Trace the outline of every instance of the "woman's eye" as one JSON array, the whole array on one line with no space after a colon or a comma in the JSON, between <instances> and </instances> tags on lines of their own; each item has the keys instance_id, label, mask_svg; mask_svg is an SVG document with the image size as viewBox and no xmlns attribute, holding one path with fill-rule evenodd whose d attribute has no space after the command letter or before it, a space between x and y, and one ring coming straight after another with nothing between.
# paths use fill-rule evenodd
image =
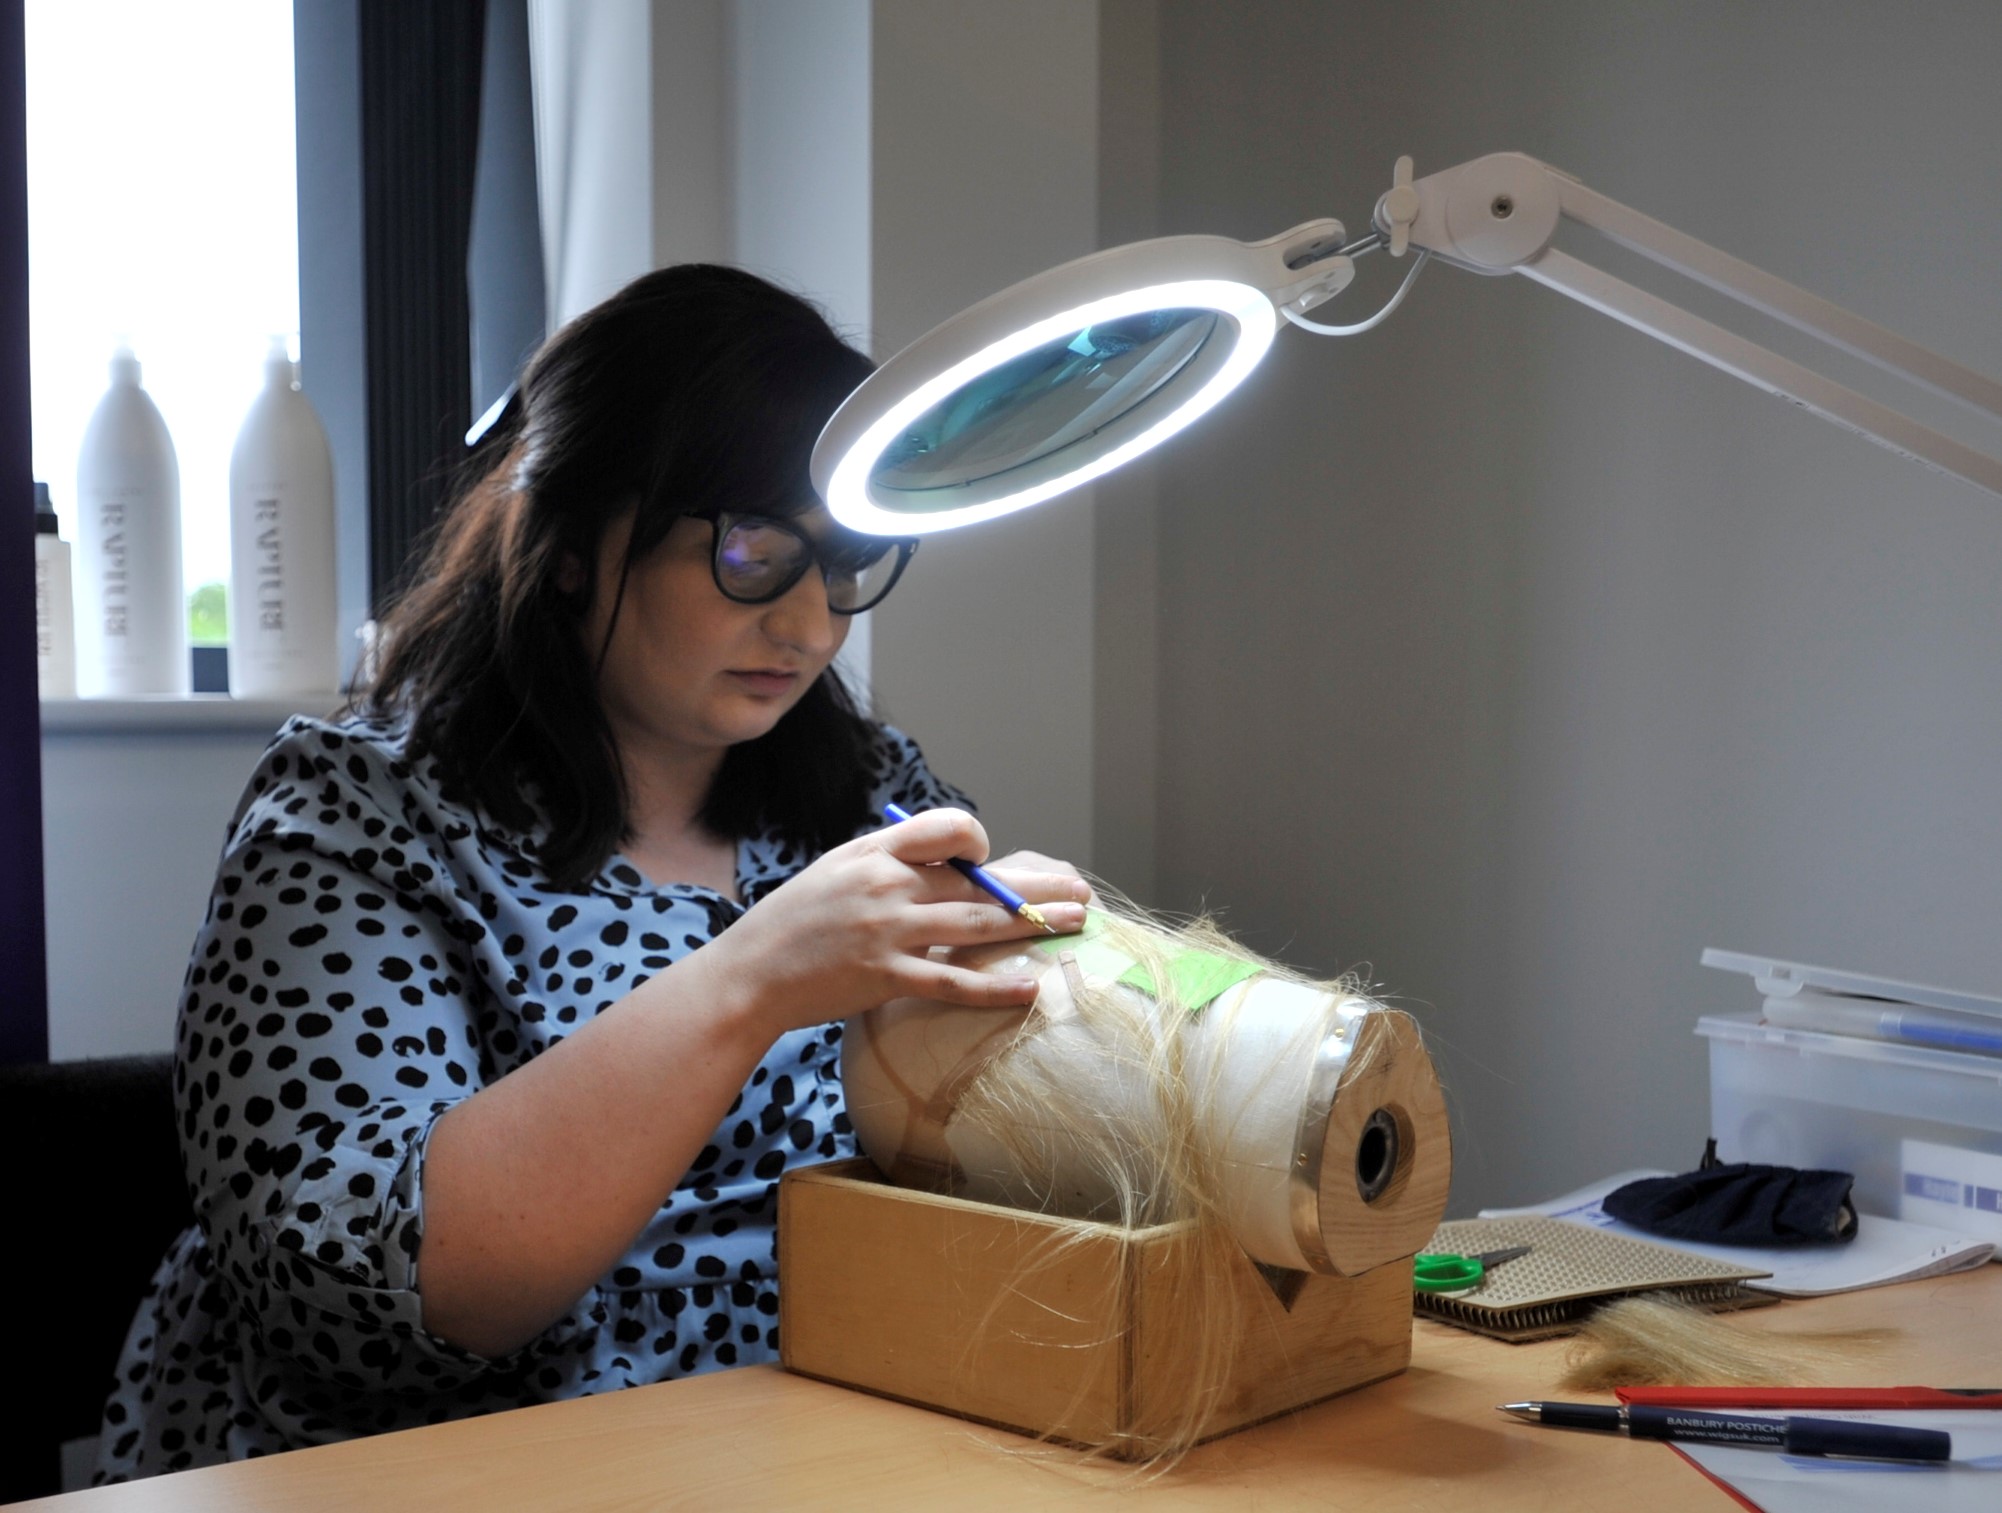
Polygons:
<instances>
[{"instance_id":1,"label":"woman's eye","mask_svg":"<svg viewBox=\"0 0 2002 1513\"><path fill-rule=\"evenodd\" d=\"M786 557L789 538L778 532L740 527L733 530L724 542L722 557L728 566L755 569Z\"/></svg>"}]
</instances>

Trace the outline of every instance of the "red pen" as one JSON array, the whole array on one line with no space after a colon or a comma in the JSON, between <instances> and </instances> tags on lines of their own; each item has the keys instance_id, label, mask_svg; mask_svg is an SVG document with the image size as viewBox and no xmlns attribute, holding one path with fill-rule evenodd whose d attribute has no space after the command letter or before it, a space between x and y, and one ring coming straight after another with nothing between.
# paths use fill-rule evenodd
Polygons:
<instances>
[{"instance_id":1,"label":"red pen","mask_svg":"<svg viewBox=\"0 0 2002 1513\"><path fill-rule=\"evenodd\" d=\"M1857 1387L1792 1388L1656 1386L1616 1388L1615 1396L1623 1403L1697 1408L1848 1409L2002 1409L2002 1389L1984 1388L1943 1389L1913 1386L1871 1388Z\"/></svg>"}]
</instances>

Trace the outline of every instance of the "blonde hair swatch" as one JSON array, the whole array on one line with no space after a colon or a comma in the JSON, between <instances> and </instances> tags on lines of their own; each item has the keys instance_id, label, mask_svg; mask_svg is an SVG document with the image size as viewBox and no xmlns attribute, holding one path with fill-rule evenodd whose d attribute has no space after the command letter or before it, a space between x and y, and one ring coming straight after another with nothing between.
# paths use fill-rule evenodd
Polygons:
<instances>
[{"instance_id":1,"label":"blonde hair swatch","mask_svg":"<svg viewBox=\"0 0 2002 1513\"><path fill-rule=\"evenodd\" d=\"M1796 1331L1756 1328L1731 1315L1713 1313L1692 1305L1645 1296L1613 1302L1595 1311L1581 1327L1569 1353L1563 1389L1602 1392L1623 1386L1807 1386L1843 1377L1867 1362L1893 1335L1887 1330Z\"/></svg>"}]
</instances>

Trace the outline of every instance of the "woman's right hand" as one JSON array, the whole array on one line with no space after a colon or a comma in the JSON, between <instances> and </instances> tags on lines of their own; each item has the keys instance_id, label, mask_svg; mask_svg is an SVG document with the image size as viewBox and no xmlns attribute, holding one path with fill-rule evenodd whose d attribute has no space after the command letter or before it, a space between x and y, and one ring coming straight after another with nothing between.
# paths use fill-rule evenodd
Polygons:
<instances>
[{"instance_id":1,"label":"woman's right hand","mask_svg":"<svg viewBox=\"0 0 2002 1513\"><path fill-rule=\"evenodd\" d=\"M715 938L650 978L543 1054L467 1098L438 1119L424 1163L423 1315L426 1329L483 1356L503 1356L544 1330L613 1265L693 1163L775 1040L783 1033L912 996L976 1006L1026 1006L1038 996L1035 978L999 977L931 958L931 948L1019 939L1032 931L943 861L986 856L986 834L963 810L936 810L838 847L780 886ZM1082 883L1029 867L1009 878L1061 931L1082 929Z\"/></svg>"},{"instance_id":2,"label":"woman's right hand","mask_svg":"<svg viewBox=\"0 0 2002 1513\"><path fill-rule=\"evenodd\" d=\"M933 958L932 948L987 943L1041 934L944 863L959 857L978 862L988 855L987 836L977 820L962 809L934 809L832 849L748 910L741 919L690 958L718 971L716 987L770 1034L850 1016L897 998L916 997L976 1007L1026 1006L1037 997L1037 979L1025 976L994 976ZM1009 881L1062 934L1082 930L1088 888L1074 876L1016 871Z\"/></svg>"}]
</instances>

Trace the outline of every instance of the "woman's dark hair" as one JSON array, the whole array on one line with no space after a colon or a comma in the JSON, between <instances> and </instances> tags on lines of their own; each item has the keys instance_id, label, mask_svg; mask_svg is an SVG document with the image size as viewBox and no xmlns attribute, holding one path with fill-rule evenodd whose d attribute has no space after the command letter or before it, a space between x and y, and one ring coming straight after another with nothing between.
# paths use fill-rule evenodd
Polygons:
<instances>
[{"instance_id":1,"label":"woman's dark hair","mask_svg":"<svg viewBox=\"0 0 2002 1513\"><path fill-rule=\"evenodd\" d=\"M806 302L750 274L717 265L680 265L645 275L555 333L530 362L508 411L469 464L471 476L431 538L417 577L383 618L381 666L355 704L370 715L408 715L413 753L438 761L446 784L513 829L547 823L539 858L552 884L574 890L590 879L628 835L628 792L595 679L600 647L584 645L581 631L607 526L636 505L624 571L658 546L677 517L710 506L783 517L810 507L809 455L824 421L872 369ZM866 822L868 726L831 667L768 734L728 749L699 818L712 833L731 839L769 828L813 850L842 842Z\"/></svg>"}]
</instances>

